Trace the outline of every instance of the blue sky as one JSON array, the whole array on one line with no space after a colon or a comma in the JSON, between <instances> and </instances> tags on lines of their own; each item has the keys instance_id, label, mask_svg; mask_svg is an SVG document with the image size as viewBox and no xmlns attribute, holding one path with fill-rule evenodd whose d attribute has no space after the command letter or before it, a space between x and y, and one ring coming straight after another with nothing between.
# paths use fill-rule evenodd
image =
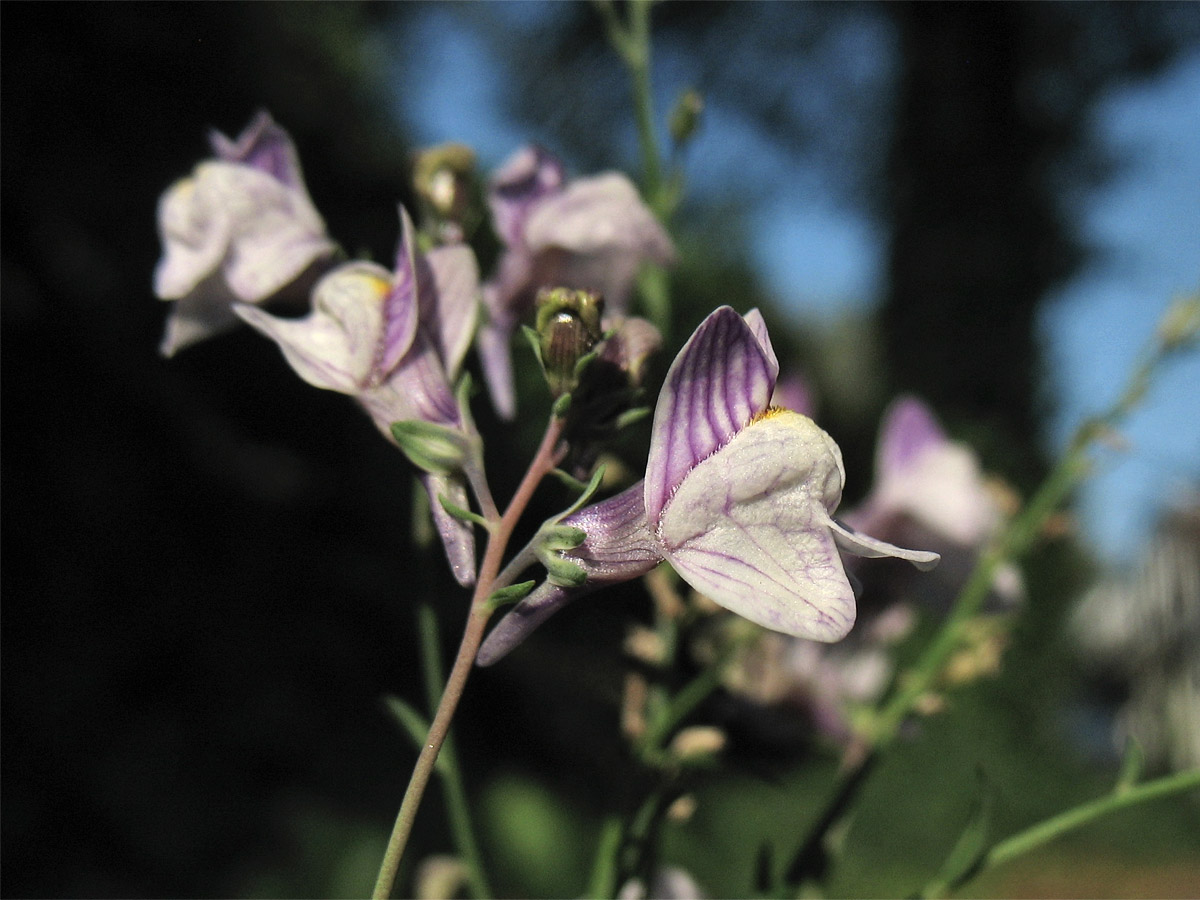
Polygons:
<instances>
[{"instance_id":1,"label":"blue sky","mask_svg":"<svg viewBox=\"0 0 1200 900\"><path fill-rule=\"evenodd\" d=\"M1113 400L1171 298L1200 286L1200 91L1200 52L1181 57L1155 79L1114 88L1093 110L1094 136L1125 162L1111 182L1079 199L1078 215L1083 235L1100 252L1045 308L1041 324L1059 412L1047 438L1053 448L1063 447L1076 423ZM759 206L751 219L751 253L773 295L797 321L829 322L846 313L870 311L881 292L886 233L866 214L838 195L819 165L785 156L765 142L731 110L709 106L702 131L687 159L691 188L697 195L717 197L749 165L774 174L789 186ZM1103 454L1100 469L1081 495L1080 526L1104 557L1118 563L1131 563L1145 540L1158 508L1200 485L1200 353L1172 364L1124 431L1129 450ZM404 47L424 47L421 58L400 60L394 73L397 106L425 144L455 139L473 145L485 165L495 165L522 143L550 136L515 126L501 111L502 82L486 41L453 9L432 5L406 24ZM852 77L861 85L888 78L891 59L888 35L856 21ZM660 108L694 77L695 58L663 56L659 59ZM538 4L498 4L499 19L516 19L555 7Z\"/></svg>"}]
</instances>

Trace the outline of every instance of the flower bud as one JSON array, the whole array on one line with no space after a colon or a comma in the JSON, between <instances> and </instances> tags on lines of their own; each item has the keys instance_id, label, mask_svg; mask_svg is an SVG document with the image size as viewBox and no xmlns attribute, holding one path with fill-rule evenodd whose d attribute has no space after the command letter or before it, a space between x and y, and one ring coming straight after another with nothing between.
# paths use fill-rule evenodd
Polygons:
<instances>
[{"instance_id":1,"label":"flower bud","mask_svg":"<svg viewBox=\"0 0 1200 900\"><path fill-rule=\"evenodd\" d=\"M474 153L466 144L446 143L422 151L417 155L414 166L413 185L422 210L422 217L439 243L458 243L464 240L480 221L482 211L479 207Z\"/></svg>"},{"instance_id":2,"label":"flower bud","mask_svg":"<svg viewBox=\"0 0 1200 900\"><path fill-rule=\"evenodd\" d=\"M539 292L537 299L538 308L536 324L542 361L547 380L553 395L558 397L573 390L578 383L579 364L592 350L602 336L601 320L604 300L598 295L585 291L557 288Z\"/></svg>"},{"instance_id":3,"label":"flower bud","mask_svg":"<svg viewBox=\"0 0 1200 900\"><path fill-rule=\"evenodd\" d=\"M669 131L674 142L679 145L683 144L693 136L699 125L704 106L703 96L695 88L689 88L680 95L669 117Z\"/></svg>"}]
</instances>

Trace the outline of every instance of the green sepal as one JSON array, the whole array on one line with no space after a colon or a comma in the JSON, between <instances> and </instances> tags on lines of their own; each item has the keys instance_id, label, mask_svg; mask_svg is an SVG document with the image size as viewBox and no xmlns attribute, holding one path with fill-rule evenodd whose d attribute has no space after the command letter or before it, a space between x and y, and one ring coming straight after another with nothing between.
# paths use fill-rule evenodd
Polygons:
<instances>
[{"instance_id":1,"label":"green sepal","mask_svg":"<svg viewBox=\"0 0 1200 900\"><path fill-rule=\"evenodd\" d=\"M461 470L467 456L467 442L464 434L458 429L421 420L405 420L391 424L391 433L400 448L414 465L431 474L448 475Z\"/></svg>"},{"instance_id":2,"label":"green sepal","mask_svg":"<svg viewBox=\"0 0 1200 900\"><path fill-rule=\"evenodd\" d=\"M571 395L569 392L561 394L555 401L552 408L552 413L555 418L561 420L565 419L569 413L571 405Z\"/></svg>"},{"instance_id":3,"label":"green sepal","mask_svg":"<svg viewBox=\"0 0 1200 900\"><path fill-rule=\"evenodd\" d=\"M544 529L541 538L541 543L544 548L554 551L559 551L573 549L583 543L587 535L584 530L570 526L558 525Z\"/></svg>"},{"instance_id":4,"label":"green sepal","mask_svg":"<svg viewBox=\"0 0 1200 900\"><path fill-rule=\"evenodd\" d=\"M458 506L447 499L445 495L439 494L438 499L443 509L452 516L460 520L480 525L486 528L490 528L490 523L481 515L470 510Z\"/></svg>"},{"instance_id":5,"label":"green sepal","mask_svg":"<svg viewBox=\"0 0 1200 900\"><path fill-rule=\"evenodd\" d=\"M505 606L517 603L530 593L536 585L536 580L529 580L498 589L491 594L485 602L489 611L493 612Z\"/></svg>"},{"instance_id":6,"label":"green sepal","mask_svg":"<svg viewBox=\"0 0 1200 900\"><path fill-rule=\"evenodd\" d=\"M541 339L539 333L531 327L523 324L521 328L522 333L525 337L530 345L542 371L545 372L545 366L542 354L541 345Z\"/></svg>"},{"instance_id":7,"label":"green sepal","mask_svg":"<svg viewBox=\"0 0 1200 900\"><path fill-rule=\"evenodd\" d=\"M562 587L581 587L587 582L587 572L579 565L551 552L539 555L540 560L547 571L547 579L550 583Z\"/></svg>"}]
</instances>

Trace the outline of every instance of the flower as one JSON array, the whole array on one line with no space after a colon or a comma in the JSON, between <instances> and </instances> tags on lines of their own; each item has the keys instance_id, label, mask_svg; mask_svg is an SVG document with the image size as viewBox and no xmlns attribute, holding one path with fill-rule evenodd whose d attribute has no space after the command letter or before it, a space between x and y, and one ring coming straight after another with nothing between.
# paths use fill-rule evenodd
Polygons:
<instances>
[{"instance_id":1,"label":"flower","mask_svg":"<svg viewBox=\"0 0 1200 900\"><path fill-rule=\"evenodd\" d=\"M401 207L401 232L394 273L372 262L348 262L329 273L314 287L312 314L302 319L282 319L248 304L235 304L234 313L278 344L294 370L310 385L354 396L386 437L392 438L392 423L414 420L447 428L465 443L475 439L472 427L465 423L451 388L471 339L477 306L478 272L473 252L463 245L436 248L423 255L415 253L412 222ZM439 494L461 509L469 506L462 475L448 471L425 471L421 477L430 496L432 511L456 578L464 585L473 584L475 572L474 541L470 526L449 514L439 501Z\"/></svg>"},{"instance_id":2,"label":"flower","mask_svg":"<svg viewBox=\"0 0 1200 900\"><path fill-rule=\"evenodd\" d=\"M673 362L659 396L652 428L652 441L644 481L615 496L562 519L561 525L583 530L585 538L577 548L557 552L584 572L587 580L577 588L547 581L516 606L487 638L477 660L484 665L497 661L558 607L584 592L641 575L665 558L687 582L721 606L773 631L814 640L835 641L847 635L855 619L855 599L838 550L869 557L894 556L928 568L939 559L935 553L904 550L844 527L831 516L839 503L845 476L840 451L830 436L804 415L769 405L779 369L762 317L755 309L743 319L729 307L720 307L700 325Z\"/></svg>"},{"instance_id":3,"label":"flower","mask_svg":"<svg viewBox=\"0 0 1200 900\"><path fill-rule=\"evenodd\" d=\"M966 445L949 439L928 407L916 397L902 396L893 401L883 416L877 450L875 479L870 492L860 505L845 514L844 521L851 526L897 543L914 542L933 547L944 557L937 584L948 603L966 581L981 551L1003 524L1004 515L998 489L985 480L977 455ZM992 589L1001 606L1010 606L1023 595L1022 579L1012 564L999 568Z\"/></svg>"},{"instance_id":4,"label":"flower","mask_svg":"<svg viewBox=\"0 0 1200 900\"><path fill-rule=\"evenodd\" d=\"M511 418L516 410L509 339L520 318L531 309L539 287L577 288L603 295L610 315L624 314L638 269L645 260L667 265L674 260L674 249L669 237L626 176L612 172L565 182L564 166L552 153L531 145L516 152L493 176L489 185L488 200L496 231L505 248L492 278L483 286L483 299L489 318L479 334L479 350L493 404L502 417Z\"/></svg>"},{"instance_id":5,"label":"flower","mask_svg":"<svg viewBox=\"0 0 1200 900\"><path fill-rule=\"evenodd\" d=\"M199 164L191 176L175 183L163 194L158 207L158 224L165 252L154 274L154 292L160 299L175 301L159 351L168 357L188 345L231 327L237 320L230 306L235 302L260 304L296 280L316 260L328 256L336 249L304 186L296 152L289 135L264 112L259 113L235 142L215 131L209 138L216 158Z\"/></svg>"}]
</instances>

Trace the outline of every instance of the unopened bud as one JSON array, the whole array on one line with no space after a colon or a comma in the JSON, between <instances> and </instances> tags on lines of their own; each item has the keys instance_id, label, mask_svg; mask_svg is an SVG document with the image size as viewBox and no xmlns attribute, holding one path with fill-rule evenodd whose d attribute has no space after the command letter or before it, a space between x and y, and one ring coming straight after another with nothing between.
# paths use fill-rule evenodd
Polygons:
<instances>
[{"instance_id":1,"label":"unopened bud","mask_svg":"<svg viewBox=\"0 0 1200 900\"><path fill-rule=\"evenodd\" d=\"M689 88L680 95L669 117L669 130L672 138L676 144L683 144L692 137L697 130L704 107L704 101L702 96L695 88Z\"/></svg>"},{"instance_id":2,"label":"unopened bud","mask_svg":"<svg viewBox=\"0 0 1200 900\"><path fill-rule=\"evenodd\" d=\"M1200 295L1176 299L1168 309L1159 324L1159 335L1165 350L1171 351L1185 347L1200 338Z\"/></svg>"},{"instance_id":3,"label":"unopened bud","mask_svg":"<svg viewBox=\"0 0 1200 900\"><path fill-rule=\"evenodd\" d=\"M556 397L573 390L578 382L578 365L592 350L602 337L601 318L603 310L603 300L599 295L584 291L557 288L539 292L537 300L538 309L536 322L542 363L551 392Z\"/></svg>"},{"instance_id":4,"label":"unopened bud","mask_svg":"<svg viewBox=\"0 0 1200 900\"><path fill-rule=\"evenodd\" d=\"M670 750L673 757L684 761L693 760L703 757L710 757L720 752L727 742L727 737L721 729L713 726L691 726L680 731L671 741Z\"/></svg>"},{"instance_id":5,"label":"unopened bud","mask_svg":"<svg viewBox=\"0 0 1200 900\"><path fill-rule=\"evenodd\" d=\"M430 224L438 240L448 243L461 242L477 223L479 215L475 202L476 191L475 154L468 146L456 143L446 143L420 152L416 157L413 176L414 189L421 205L423 216Z\"/></svg>"}]
</instances>

